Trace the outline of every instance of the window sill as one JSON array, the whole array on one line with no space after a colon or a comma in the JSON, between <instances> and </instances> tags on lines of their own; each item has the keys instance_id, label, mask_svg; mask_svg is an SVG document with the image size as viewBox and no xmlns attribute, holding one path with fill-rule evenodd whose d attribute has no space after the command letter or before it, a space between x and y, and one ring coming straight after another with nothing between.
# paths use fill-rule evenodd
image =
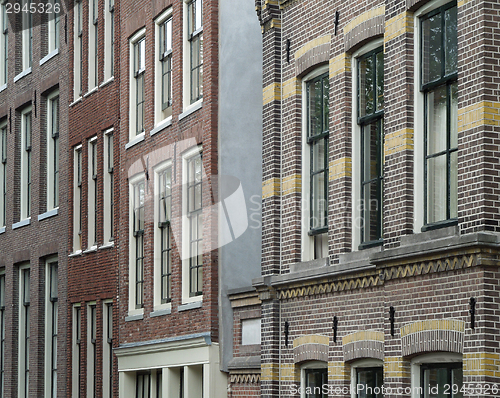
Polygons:
<instances>
[{"instance_id":1,"label":"window sill","mask_svg":"<svg viewBox=\"0 0 500 398\"><path fill-rule=\"evenodd\" d=\"M439 229L448 227L458 225L458 219L454 218L455 219L450 219L430 224L425 225L421 228L421 232L424 232Z\"/></svg>"},{"instance_id":2,"label":"window sill","mask_svg":"<svg viewBox=\"0 0 500 398\"><path fill-rule=\"evenodd\" d=\"M0 86L0 92L1 92L7 89L7 83L6 83Z\"/></svg>"},{"instance_id":3,"label":"window sill","mask_svg":"<svg viewBox=\"0 0 500 398\"><path fill-rule=\"evenodd\" d=\"M4 226L0 228L0 234L2 234L6 232L6 227Z\"/></svg>"},{"instance_id":4,"label":"window sill","mask_svg":"<svg viewBox=\"0 0 500 398\"><path fill-rule=\"evenodd\" d=\"M168 315L172 314L171 313L171 306L164 308L159 308L150 313L150 316L151 318L156 317Z\"/></svg>"},{"instance_id":5,"label":"window sill","mask_svg":"<svg viewBox=\"0 0 500 398\"><path fill-rule=\"evenodd\" d=\"M185 111L179 115L178 119L181 120L185 118L198 110L202 108L203 104L203 99L201 99L187 107Z\"/></svg>"},{"instance_id":6,"label":"window sill","mask_svg":"<svg viewBox=\"0 0 500 398\"><path fill-rule=\"evenodd\" d=\"M363 250L368 249L373 247L382 246L384 242L383 239L378 239L380 240L377 240L366 242L359 244L358 249L359 250Z\"/></svg>"},{"instance_id":7,"label":"window sill","mask_svg":"<svg viewBox=\"0 0 500 398\"><path fill-rule=\"evenodd\" d=\"M84 97L79 96L81 97L79 97L70 104L69 106L72 107L77 104L81 102L82 102L83 98Z\"/></svg>"},{"instance_id":8,"label":"window sill","mask_svg":"<svg viewBox=\"0 0 500 398\"><path fill-rule=\"evenodd\" d=\"M200 297L200 300L198 301L182 304L178 306L178 312L186 311L189 310L194 309L201 308L203 303L202 298L202 296L198 296Z\"/></svg>"},{"instance_id":9,"label":"window sill","mask_svg":"<svg viewBox=\"0 0 500 398\"><path fill-rule=\"evenodd\" d=\"M12 226L12 230L26 226L31 224L31 217L28 218L13 224Z\"/></svg>"},{"instance_id":10,"label":"window sill","mask_svg":"<svg viewBox=\"0 0 500 398\"><path fill-rule=\"evenodd\" d=\"M138 135L133 139L126 144L125 147L126 150L132 147L145 140L145 134L144 132Z\"/></svg>"},{"instance_id":11,"label":"window sill","mask_svg":"<svg viewBox=\"0 0 500 398\"><path fill-rule=\"evenodd\" d=\"M71 257L69 258L74 257L81 256L83 252L81 251L83 250L76 250L76 251L68 255L68 257Z\"/></svg>"},{"instance_id":12,"label":"window sill","mask_svg":"<svg viewBox=\"0 0 500 398\"><path fill-rule=\"evenodd\" d=\"M96 252L98 247L99 246L95 245L91 247L90 248L83 251L82 253L85 254L93 252Z\"/></svg>"},{"instance_id":13,"label":"window sill","mask_svg":"<svg viewBox=\"0 0 500 398\"><path fill-rule=\"evenodd\" d=\"M38 221L41 221L48 218L58 215L58 211L59 207L57 207L42 214L38 215Z\"/></svg>"},{"instance_id":14,"label":"window sill","mask_svg":"<svg viewBox=\"0 0 500 398\"><path fill-rule=\"evenodd\" d=\"M83 98L86 98L98 90L98 86L95 87L85 94L84 93Z\"/></svg>"},{"instance_id":15,"label":"window sill","mask_svg":"<svg viewBox=\"0 0 500 398\"><path fill-rule=\"evenodd\" d=\"M98 248L100 250L112 248L114 247L114 241L111 241L103 245Z\"/></svg>"},{"instance_id":16,"label":"window sill","mask_svg":"<svg viewBox=\"0 0 500 398\"><path fill-rule=\"evenodd\" d=\"M99 88L105 87L107 85L113 82L114 80L114 76L111 76L109 79L100 84Z\"/></svg>"},{"instance_id":17,"label":"window sill","mask_svg":"<svg viewBox=\"0 0 500 398\"><path fill-rule=\"evenodd\" d=\"M26 76L30 74L31 74L32 70L31 66L20 73L16 76L15 76L13 81L14 83Z\"/></svg>"},{"instance_id":18,"label":"window sill","mask_svg":"<svg viewBox=\"0 0 500 398\"><path fill-rule=\"evenodd\" d=\"M157 125L154 129L150 131L150 136L152 136L160 132L164 129L172 125L172 118L170 115L170 117L164 120L157 124Z\"/></svg>"},{"instance_id":19,"label":"window sill","mask_svg":"<svg viewBox=\"0 0 500 398\"><path fill-rule=\"evenodd\" d=\"M142 312L137 313L133 313L125 317L125 322L127 322L141 320L144 318L143 310L139 310Z\"/></svg>"},{"instance_id":20,"label":"window sill","mask_svg":"<svg viewBox=\"0 0 500 398\"><path fill-rule=\"evenodd\" d=\"M51 52L44 57L40 60L39 64L42 65L47 62L51 59L55 57L55 56L59 54L59 49L57 48Z\"/></svg>"}]
</instances>

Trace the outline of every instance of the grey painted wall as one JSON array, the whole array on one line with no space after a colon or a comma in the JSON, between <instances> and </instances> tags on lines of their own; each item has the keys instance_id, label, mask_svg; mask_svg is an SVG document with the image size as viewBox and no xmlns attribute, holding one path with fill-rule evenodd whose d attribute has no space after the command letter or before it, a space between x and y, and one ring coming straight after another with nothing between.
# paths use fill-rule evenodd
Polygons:
<instances>
[{"instance_id":1,"label":"grey painted wall","mask_svg":"<svg viewBox=\"0 0 500 398\"><path fill-rule=\"evenodd\" d=\"M233 342L233 315L228 296L228 290L252 286L252 279L260 277L261 241L262 150L262 38L260 26L255 10L254 0L219 0L220 21L219 88L219 174L233 176L240 180L245 204L241 209L246 208L247 214L248 226L243 234L219 249L220 273L219 277L220 295L219 305L220 317L221 369L227 371L227 366L232 357ZM223 183L218 192L222 198L228 196ZM240 216L245 214L240 210Z\"/></svg>"}]
</instances>

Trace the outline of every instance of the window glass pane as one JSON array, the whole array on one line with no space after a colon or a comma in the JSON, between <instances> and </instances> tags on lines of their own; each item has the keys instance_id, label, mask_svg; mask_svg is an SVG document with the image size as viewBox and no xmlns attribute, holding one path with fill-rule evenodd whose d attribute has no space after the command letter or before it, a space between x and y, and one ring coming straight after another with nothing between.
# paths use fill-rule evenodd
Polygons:
<instances>
[{"instance_id":1,"label":"window glass pane","mask_svg":"<svg viewBox=\"0 0 500 398\"><path fill-rule=\"evenodd\" d=\"M424 390L424 398L449 398L449 394L445 394L445 384L449 384L448 369L444 368L433 368L429 369L424 369L424 386L428 386Z\"/></svg>"},{"instance_id":2,"label":"window glass pane","mask_svg":"<svg viewBox=\"0 0 500 398\"><path fill-rule=\"evenodd\" d=\"M311 199L312 203L311 226L312 229L322 228L322 227L326 226L326 209L325 188L325 184L324 173L320 173L312 176L312 186Z\"/></svg>"},{"instance_id":3,"label":"window glass pane","mask_svg":"<svg viewBox=\"0 0 500 398\"><path fill-rule=\"evenodd\" d=\"M446 150L447 146L447 88L445 84L432 91L427 94L427 155L431 155Z\"/></svg>"},{"instance_id":4,"label":"window glass pane","mask_svg":"<svg viewBox=\"0 0 500 398\"><path fill-rule=\"evenodd\" d=\"M378 181L374 181L363 186L363 230L364 232L363 241L366 242L377 240L381 237L380 231L379 218L380 213L379 210L381 205L380 197L380 193Z\"/></svg>"},{"instance_id":5,"label":"window glass pane","mask_svg":"<svg viewBox=\"0 0 500 398\"><path fill-rule=\"evenodd\" d=\"M383 383L383 372L382 368L363 368L357 369L357 384L356 388L359 392L357 394L357 398L382 398L383 396L380 389Z\"/></svg>"},{"instance_id":6,"label":"window glass pane","mask_svg":"<svg viewBox=\"0 0 500 398\"><path fill-rule=\"evenodd\" d=\"M423 21L422 26L422 53L423 58L422 83L425 84L438 79L442 76L442 39L441 14L437 14Z\"/></svg>"},{"instance_id":7,"label":"window glass pane","mask_svg":"<svg viewBox=\"0 0 500 398\"><path fill-rule=\"evenodd\" d=\"M447 219L446 211L447 207L447 168L446 155L442 155L437 157L428 159L427 164L427 222L431 223Z\"/></svg>"},{"instance_id":8,"label":"window glass pane","mask_svg":"<svg viewBox=\"0 0 500 398\"><path fill-rule=\"evenodd\" d=\"M445 74L447 75L452 73L456 73L458 69L457 64L457 6L452 8L444 12L445 26Z\"/></svg>"},{"instance_id":9,"label":"window glass pane","mask_svg":"<svg viewBox=\"0 0 500 398\"><path fill-rule=\"evenodd\" d=\"M384 109L384 54L382 50L376 54L376 74L377 106L375 110L380 111Z\"/></svg>"},{"instance_id":10,"label":"window glass pane","mask_svg":"<svg viewBox=\"0 0 500 398\"><path fill-rule=\"evenodd\" d=\"M450 154L450 218L458 218L458 153L459 152L455 151Z\"/></svg>"},{"instance_id":11,"label":"window glass pane","mask_svg":"<svg viewBox=\"0 0 500 398\"><path fill-rule=\"evenodd\" d=\"M319 79L317 79L312 82L308 84L308 127L309 137L311 137L322 133L324 120L323 111L324 103L322 95L323 82Z\"/></svg>"},{"instance_id":12,"label":"window glass pane","mask_svg":"<svg viewBox=\"0 0 500 398\"><path fill-rule=\"evenodd\" d=\"M461 391L463 384L463 372L462 367L459 368L451 369L452 375L452 385L454 389L453 392L453 398L463 398L463 392L461 392Z\"/></svg>"},{"instance_id":13,"label":"window glass pane","mask_svg":"<svg viewBox=\"0 0 500 398\"><path fill-rule=\"evenodd\" d=\"M363 180L367 181L377 177L380 175L379 168L380 170L379 161L379 124L378 120L370 124L363 126L363 146L364 150L363 157L363 161L364 165L363 170Z\"/></svg>"},{"instance_id":14,"label":"window glass pane","mask_svg":"<svg viewBox=\"0 0 500 398\"><path fill-rule=\"evenodd\" d=\"M451 95L450 104L451 102L450 117L450 148L458 148L458 84L459 83L455 82L450 85Z\"/></svg>"},{"instance_id":15,"label":"window glass pane","mask_svg":"<svg viewBox=\"0 0 500 398\"><path fill-rule=\"evenodd\" d=\"M321 139L322 140L315 141L311 144L312 148L312 154L311 152L312 162L311 160L312 166L312 172L323 170L325 167L325 140Z\"/></svg>"},{"instance_id":16,"label":"window glass pane","mask_svg":"<svg viewBox=\"0 0 500 398\"><path fill-rule=\"evenodd\" d=\"M328 394L323 394L323 384L327 378L327 369L305 369L305 380L306 384L305 388L306 394L305 393L306 398L326 398Z\"/></svg>"},{"instance_id":17,"label":"window glass pane","mask_svg":"<svg viewBox=\"0 0 500 398\"><path fill-rule=\"evenodd\" d=\"M374 68L375 66L372 57L368 57L360 59L359 64L359 116L362 117L368 114L374 113L375 109L374 89L374 84L373 80L374 76Z\"/></svg>"}]
</instances>

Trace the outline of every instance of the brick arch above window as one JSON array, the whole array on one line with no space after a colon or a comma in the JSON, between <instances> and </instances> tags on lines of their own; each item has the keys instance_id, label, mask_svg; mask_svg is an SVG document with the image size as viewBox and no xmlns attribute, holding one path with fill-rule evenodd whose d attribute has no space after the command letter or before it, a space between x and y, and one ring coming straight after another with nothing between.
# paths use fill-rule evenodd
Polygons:
<instances>
[{"instance_id":1,"label":"brick arch above window","mask_svg":"<svg viewBox=\"0 0 500 398\"><path fill-rule=\"evenodd\" d=\"M360 331L344 336L342 340L344 357L344 362L368 358L384 360L384 333L380 331L369 330L367 331Z\"/></svg>"},{"instance_id":2,"label":"brick arch above window","mask_svg":"<svg viewBox=\"0 0 500 398\"><path fill-rule=\"evenodd\" d=\"M317 361L328 362L328 357L329 339L327 336L317 335L308 335L297 338L293 342L294 363L296 364L308 361Z\"/></svg>"},{"instance_id":3,"label":"brick arch above window","mask_svg":"<svg viewBox=\"0 0 500 398\"><path fill-rule=\"evenodd\" d=\"M295 53L295 66L296 76L302 76L321 65L327 63L330 57L331 39L331 35L324 35L308 42L298 49ZM293 48L293 43L290 44Z\"/></svg>"},{"instance_id":4,"label":"brick arch above window","mask_svg":"<svg viewBox=\"0 0 500 398\"><path fill-rule=\"evenodd\" d=\"M352 52L368 42L376 38L384 35L385 25L385 7L384 6L369 10L350 21L344 28L344 44L346 52Z\"/></svg>"},{"instance_id":5,"label":"brick arch above window","mask_svg":"<svg viewBox=\"0 0 500 398\"><path fill-rule=\"evenodd\" d=\"M465 322L458 320L448 319L450 320L429 320L416 322L401 327L402 353L403 357L411 356L423 353L432 352L446 352L463 353L463 347L465 327Z\"/></svg>"}]
</instances>

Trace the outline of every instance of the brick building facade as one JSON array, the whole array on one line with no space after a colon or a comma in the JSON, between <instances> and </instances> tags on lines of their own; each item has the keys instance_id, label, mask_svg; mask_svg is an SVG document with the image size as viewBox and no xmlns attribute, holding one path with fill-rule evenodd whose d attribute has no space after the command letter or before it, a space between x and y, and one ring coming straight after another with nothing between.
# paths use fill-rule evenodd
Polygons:
<instances>
[{"instance_id":1,"label":"brick building facade","mask_svg":"<svg viewBox=\"0 0 500 398\"><path fill-rule=\"evenodd\" d=\"M1 2L0 7L0 206L0 394L5 397L66 396L68 368L67 350L68 324L66 305L68 294L65 282L68 274L68 246L65 238L68 230L67 220L69 212L67 186L69 176L68 169L69 122L67 105L69 101L68 76L59 72L68 69L68 45L64 35L64 16L68 10L63 5L57 10L46 8L46 13L29 15L12 9L13 3Z\"/></svg>"},{"instance_id":2,"label":"brick building facade","mask_svg":"<svg viewBox=\"0 0 500 398\"><path fill-rule=\"evenodd\" d=\"M325 397L365 396L366 388L385 387L384 397L422 396L418 388L440 388L439 395L447 385L465 389L447 396L473 396L472 385L480 384L484 395L499 380L498 333L495 328L498 311L498 186L496 178L498 146L498 75L496 46L498 7L494 1L361 1L324 3L313 1L255 1L263 36L263 226L262 277L254 281L261 303L261 353L260 396ZM248 378L236 378L231 391L244 390ZM233 396L259 396L257 388L253 392Z\"/></svg>"}]
</instances>

